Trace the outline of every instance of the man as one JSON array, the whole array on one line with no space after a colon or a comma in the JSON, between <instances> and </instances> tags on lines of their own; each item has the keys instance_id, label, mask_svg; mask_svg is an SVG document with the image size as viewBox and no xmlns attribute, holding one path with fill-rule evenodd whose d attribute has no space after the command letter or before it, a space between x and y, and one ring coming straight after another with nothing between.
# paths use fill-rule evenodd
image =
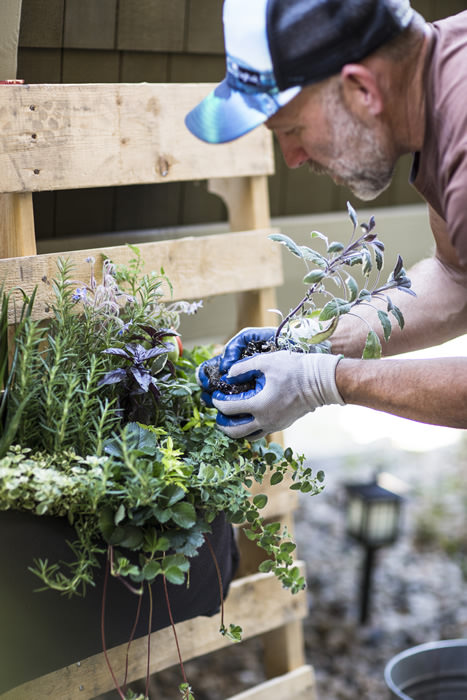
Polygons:
<instances>
[{"instance_id":1,"label":"man","mask_svg":"<svg viewBox=\"0 0 467 700\"><path fill-rule=\"evenodd\" d=\"M437 344L467 332L467 34L467 11L433 24L428 24L403 0L225 0L224 23L227 60L227 78L185 118L188 128L199 138L213 143L231 140L262 124L274 132L289 167L309 166L313 171L329 174L337 184L348 185L360 199L371 200L389 185L397 158L406 153L414 153L411 182L427 201L435 244L434 257L420 262L408 273L418 297L399 294L394 297L406 320L404 331L396 330L383 346L387 356ZM209 397L209 383L202 365L199 375L206 396L218 409L218 424L229 436L257 438L287 426L316 407L331 403L357 404L423 422L467 429L467 358L359 360L368 329L350 317L343 317L332 340L332 354L305 354L282 351L240 359L244 347L252 337L269 338L274 329L245 329L229 342L223 356L215 360L229 383L255 379L255 389L230 396L217 391Z\"/></svg>"}]
</instances>

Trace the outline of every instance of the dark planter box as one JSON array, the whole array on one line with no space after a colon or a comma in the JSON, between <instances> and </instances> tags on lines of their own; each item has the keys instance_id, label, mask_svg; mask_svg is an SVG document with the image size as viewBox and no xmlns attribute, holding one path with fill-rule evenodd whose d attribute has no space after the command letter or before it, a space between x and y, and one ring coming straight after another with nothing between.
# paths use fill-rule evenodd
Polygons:
<instances>
[{"instance_id":1,"label":"dark planter box","mask_svg":"<svg viewBox=\"0 0 467 700\"><path fill-rule=\"evenodd\" d=\"M75 533L64 518L41 517L14 511L0 512L0 692L102 651L100 626L105 557L102 557L101 567L95 570L96 586L88 587L85 597L67 598L52 590L37 591L42 582L28 570L35 558L48 559L49 563L70 560L70 551L65 542L76 540ZM203 615L209 616L218 612L220 605L219 585L216 570L208 547L204 545L192 560L188 587L168 584L170 604L175 622ZM117 579L109 577L106 605L106 644L108 648L128 641L135 621L138 597ZM221 515L214 523L210 541L220 566L225 596L237 565L237 552L231 527ZM158 577L152 587L154 605L152 631L170 625L162 579ZM149 596L145 591L135 638L148 634Z\"/></svg>"}]
</instances>

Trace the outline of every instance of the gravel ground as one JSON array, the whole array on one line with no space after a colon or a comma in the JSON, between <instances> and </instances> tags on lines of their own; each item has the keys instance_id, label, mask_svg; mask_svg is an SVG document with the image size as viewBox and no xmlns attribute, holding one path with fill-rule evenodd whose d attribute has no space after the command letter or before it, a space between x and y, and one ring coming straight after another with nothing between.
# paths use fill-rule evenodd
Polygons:
<instances>
[{"instance_id":1,"label":"gravel ground","mask_svg":"<svg viewBox=\"0 0 467 700\"><path fill-rule=\"evenodd\" d=\"M384 667L391 657L409 647L429 641L467 637L467 514L467 441L458 445L422 453L411 453L393 449L385 443L350 457L338 457L320 462L326 473L326 489L320 496L310 498L302 497L296 517L296 536L300 558L307 562L309 614L304 624L307 661L314 666L317 678L319 700L387 700L389 694L383 679ZM379 551L374 571L369 621L364 625L359 625L359 592L363 553L360 547L345 536L344 482L365 481L380 468L404 481L408 489L404 506L401 534L395 545ZM260 641L252 640L186 664L186 671L197 700L222 700L263 680ZM171 669L159 675L157 681L153 681L150 697L156 700L170 700L179 696L180 669Z\"/></svg>"}]
</instances>

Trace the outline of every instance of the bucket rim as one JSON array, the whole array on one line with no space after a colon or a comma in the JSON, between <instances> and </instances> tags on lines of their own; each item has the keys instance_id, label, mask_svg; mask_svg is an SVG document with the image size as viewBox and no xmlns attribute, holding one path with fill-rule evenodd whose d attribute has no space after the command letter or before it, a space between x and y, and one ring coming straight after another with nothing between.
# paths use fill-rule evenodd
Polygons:
<instances>
[{"instance_id":1,"label":"bucket rim","mask_svg":"<svg viewBox=\"0 0 467 700\"><path fill-rule=\"evenodd\" d=\"M443 648L467 646L467 638L460 638L449 640L433 641L414 646L400 652L389 660L384 669L384 679L388 688L403 700L413 700L410 696L406 695L392 680L391 672L394 667L400 661L425 651L437 650Z\"/></svg>"}]
</instances>

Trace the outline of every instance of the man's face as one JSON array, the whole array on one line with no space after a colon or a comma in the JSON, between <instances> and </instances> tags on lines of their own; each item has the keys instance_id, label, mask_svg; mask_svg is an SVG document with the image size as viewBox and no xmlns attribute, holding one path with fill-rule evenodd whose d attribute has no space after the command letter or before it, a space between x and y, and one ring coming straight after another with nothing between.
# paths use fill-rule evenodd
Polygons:
<instances>
[{"instance_id":1,"label":"man's face","mask_svg":"<svg viewBox=\"0 0 467 700\"><path fill-rule=\"evenodd\" d=\"M340 94L339 85L334 78L321 85L304 89L288 104L267 121L265 126L274 131L288 167L295 168L307 164L313 173L330 175L336 184L348 186L361 200L373 199L388 187L391 181L396 160L387 147L382 133L368 127L348 110Z\"/></svg>"}]
</instances>

